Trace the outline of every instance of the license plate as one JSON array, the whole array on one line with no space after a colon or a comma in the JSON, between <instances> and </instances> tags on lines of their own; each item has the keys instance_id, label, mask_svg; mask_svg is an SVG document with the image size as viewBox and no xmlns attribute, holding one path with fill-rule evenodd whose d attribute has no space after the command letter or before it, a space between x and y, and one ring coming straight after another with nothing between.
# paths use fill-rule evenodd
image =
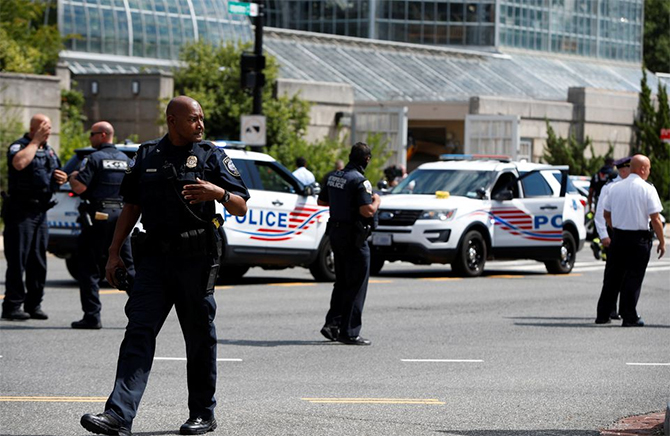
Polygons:
<instances>
[{"instance_id":1,"label":"license plate","mask_svg":"<svg viewBox=\"0 0 670 436\"><path fill-rule=\"evenodd\" d=\"M373 233L372 241L373 245L378 246L388 246L392 245L392 234L376 233L374 235Z\"/></svg>"}]
</instances>

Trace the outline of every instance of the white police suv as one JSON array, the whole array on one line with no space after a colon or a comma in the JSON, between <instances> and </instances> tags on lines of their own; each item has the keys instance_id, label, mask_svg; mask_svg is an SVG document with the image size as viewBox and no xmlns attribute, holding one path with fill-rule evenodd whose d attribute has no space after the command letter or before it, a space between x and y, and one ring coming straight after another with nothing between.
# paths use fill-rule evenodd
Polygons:
<instances>
[{"instance_id":1,"label":"white police suv","mask_svg":"<svg viewBox=\"0 0 670 436\"><path fill-rule=\"evenodd\" d=\"M329 215L328 208L317 205L314 189L310 186L304 186L283 166L268 154L242 150L243 144L215 140L217 146L223 147L238 169L250 193L247 215L237 217L229 214L217 202L217 211L223 215L226 221L224 228L226 237L220 278L226 281L239 280L253 265L269 269L278 269L296 266L307 267L317 281L331 281L335 278L333 256L325 230ZM65 183L57 195L59 204L48 212L49 234L49 251L59 257L65 258L69 272L75 277L77 265L76 237L80 231L77 208L80 198L71 191L69 185ZM64 168L68 173L78 168L82 159L95 150L89 148L76 150L75 156L67 162ZM135 155L138 145L118 145L119 149L131 156Z\"/></svg>"},{"instance_id":2,"label":"white police suv","mask_svg":"<svg viewBox=\"0 0 670 436\"><path fill-rule=\"evenodd\" d=\"M584 224L585 201L581 195L569 193L568 167L561 167L521 162L513 162L503 158L471 155L445 155L441 161L421 165L383 198L379 210L379 223L371 238L372 273L379 273L385 261L408 261L416 264L449 263L457 274L472 278L482 274L487 259L533 259L544 262L549 273L564 274L572 270L577 252L583 245L586 234Z\"/></svg>"}]
</instances>

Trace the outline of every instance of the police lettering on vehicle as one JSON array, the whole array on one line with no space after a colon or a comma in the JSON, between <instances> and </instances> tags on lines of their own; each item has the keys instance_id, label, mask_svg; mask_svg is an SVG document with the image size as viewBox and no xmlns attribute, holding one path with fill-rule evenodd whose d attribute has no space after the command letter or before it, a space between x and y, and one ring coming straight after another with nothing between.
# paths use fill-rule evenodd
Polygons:
<instances>
[{"instance_id":1,"label":"police lettering on vehicle","mask_svg":"<svg viewBox=\"0 0 670 436\"><path fill-rule=\"evenodd\" d=\"M266 211L260 210L249 209L245 215L241 216L234 216L224 209L224 218L226 221L232 218L234 218L237 223L242 224L272 227L288 228L289 214L285 212Z\"/></svg>"}]
</instances>

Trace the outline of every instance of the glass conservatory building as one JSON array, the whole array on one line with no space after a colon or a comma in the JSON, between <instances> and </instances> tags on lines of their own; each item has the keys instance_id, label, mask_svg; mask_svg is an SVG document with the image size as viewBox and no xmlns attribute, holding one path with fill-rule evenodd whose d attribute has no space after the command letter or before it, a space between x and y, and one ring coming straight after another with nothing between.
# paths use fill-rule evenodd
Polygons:
<instances>
[{"instance_id":1,"label":"glass conservatory building","mask_svg":"<svg viewBox=\"0 0 670 436\"><path fill-rule=\"evenodd\" d=\"M246 16L229 14L227 8L227 1L217 0L58 0L58 21L61 34L66 37L66 50L61 57L68 61L76 71L78 63L89 66L114 64L120 70L136 71L141 67L164 67L172 65L178 59L181 46L187 42L202 39L216 43L224 41L250 41L253 37L249 21Z\"/></svg>"},{"instance_id":2,"label":"glass conservatory building","mask_svg":"<svg viewBox=\"0 0 670 436\"><path fill-rule=\"evenodd\" d=\"M496 50L506 47L619 61L640 63L642 58L643 0L267 0L267 24L271 26L299 30L402 42Z\"/></svg>"}]
</instances>

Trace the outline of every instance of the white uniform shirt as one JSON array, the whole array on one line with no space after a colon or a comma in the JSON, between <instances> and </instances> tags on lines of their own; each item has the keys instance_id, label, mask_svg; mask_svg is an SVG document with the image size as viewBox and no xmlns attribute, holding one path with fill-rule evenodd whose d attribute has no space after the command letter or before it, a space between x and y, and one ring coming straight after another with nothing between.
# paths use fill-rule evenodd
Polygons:
<instances>
[{"instance_id":1,"label":"white uniform shirt","mask_svg":"<svg viewBox=\"0 0 670 436\"><path fill-rule=\"evenodd\" d=\"M315 177L312 172L311 172L305 167L300 167L293 172L293 175L306 186L312 185L315 181Z\"/></svg>"},{"instance_id":2,"label":"white uniform shirt","mask_svg":"<svg viewBox=\"0 0 670 436\"><path fill-rule=\"evenodd\" d=\"M611 212L612 227L616 229L637 231L649 229L650 214L662 212L662 205L656 189L641 178L636 174L630 174L626 179L613 185L610 189L603 205L604 209Z\"/></svg>"},{"instance_id":3,"label":"white uniform shirt","mask_svg":"<svg viewBox=\"0 0 670 436\"><path fill-rule=\"evenodd\" d=\"M606 198L612 185L621 181L624 180L621 176L617 176L617 177L603 187L600 194L594 218L595 226L600 239L604 239L610 237L607 231L607 225L604 216L604 209L603 205Z\"/></svg>"}]
</instances>

